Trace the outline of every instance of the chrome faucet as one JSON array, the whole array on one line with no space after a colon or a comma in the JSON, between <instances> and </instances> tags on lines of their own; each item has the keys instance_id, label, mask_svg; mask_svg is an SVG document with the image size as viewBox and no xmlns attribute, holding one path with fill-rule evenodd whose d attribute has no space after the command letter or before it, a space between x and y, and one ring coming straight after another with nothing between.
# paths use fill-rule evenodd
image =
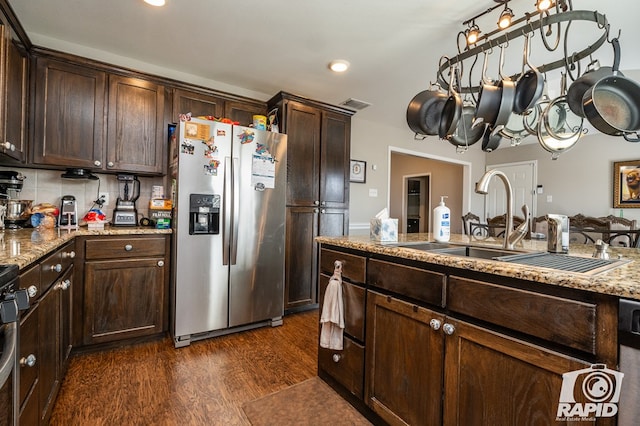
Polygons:
<instances>
[{"instance_id":1,"label":"chrome faucet","mask_svg":"<svg viewBox=\"0 0 640 426\"><path fill-rule=\"evenodd\" d=\"M516 243L520 241L527 233L529 221L528 214L528 208L525 203L522 209L525 214L525 221L518 228L515 233L513 229L513 191L510 183L506 175L503 172L493 169L486 172L477 183L475 191L480 194L487 194L490 181L493 176L496 176L501 179L505 187L507 202L506 223L503 247L506 249L513 250Z\"/></svg>"}]
</instances>

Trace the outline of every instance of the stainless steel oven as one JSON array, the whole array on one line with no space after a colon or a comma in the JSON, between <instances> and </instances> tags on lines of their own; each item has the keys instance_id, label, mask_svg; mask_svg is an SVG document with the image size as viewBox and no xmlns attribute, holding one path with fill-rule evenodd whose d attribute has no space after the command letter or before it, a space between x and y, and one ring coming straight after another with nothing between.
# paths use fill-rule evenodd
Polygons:
<instances>
[{"instance_id":1,"label":"stainless steel oven","mask_svg":"<svg viewBox=\"0 0 640 426\"><path fill-rule=\"evenodd\" d=\"M633 300L621 299L619 305L619 339L620 371L625 374L622 383L622 388L620 393L618 426L637 425L640 420L640 404L638 404L640 396L640 301Z\"/></svg>"},{"instance_id":2,"label":"stainless steel oven","mask_svg":"<svg viewBox=\"0 0 640 426\"><path fill-rule=\"evenodd\" d=\"M17 425L18 412L17 389L18 382L16 364L18 329L17 323L19 310L28 308L28 296L24 290L17 290L18 267L14 265L0 266L0 386L0 426L12 426Z\"/></svg>"}]
</instances>

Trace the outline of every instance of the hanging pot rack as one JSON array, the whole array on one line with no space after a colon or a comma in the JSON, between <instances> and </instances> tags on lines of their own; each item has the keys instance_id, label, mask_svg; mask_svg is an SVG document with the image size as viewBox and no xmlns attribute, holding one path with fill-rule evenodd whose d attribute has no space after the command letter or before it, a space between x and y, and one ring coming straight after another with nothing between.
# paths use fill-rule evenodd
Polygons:
<instances>
[{"instance_id":1,"label":"hanging pot rack","mask_svg":"<svg viewBox=\"0 0 640 426\"><path fill-rule=\"evenodd\" d=\"M450 58L444 57L440 62L437 75L437 80L440 86L448 90L449 84L443 73L465 60L473 57L525 35L546 27L564 22L581 21L595 22L599 28L604 30L603 35L593 43L582 50L567 56L566 51L564 57L555 61L537 66L538 70L543 73L563 67L569 68L581 60L590 56L602 46L609 38L610 26L605 16L597 11L577 10L572 10L544 16L534 21L530 20L541 13L527 14L514 22L511 26L526 22L521 26L492 39L491 36L500 31L488 34L482 39L483 43ZM458 93L477 93L481 86L458 87ZM509 77L515 80L520 74L515 74Z\"/></svg>"}]
</instances>

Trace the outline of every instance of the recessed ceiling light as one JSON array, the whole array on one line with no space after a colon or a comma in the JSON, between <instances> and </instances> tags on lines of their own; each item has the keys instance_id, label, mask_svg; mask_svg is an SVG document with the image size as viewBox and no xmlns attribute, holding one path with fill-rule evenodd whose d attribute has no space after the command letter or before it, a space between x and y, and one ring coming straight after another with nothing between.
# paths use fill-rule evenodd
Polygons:
<instances>
[{"instance_id":1,"label":"recessed ceiling light","mask_svg":"<svg viewBox=\"0 0 640 426\"><path fill-rule=\"evenodd\" d=\"M348 61L344 60L335 60L331 62L330 61L329 68L333 71L339 73L345 72L349 67L350 65Z\"/></svg>"},{"instance_id":2,"label":"recessed ceiling light","mask_svg":"<svg viewBox=\"0 0 640 426\"><path fill-rule=\"evenodd\" d=\"M164 6L165 4L165 0L143 0L147 3L153 6Z\"/></svg>"}]
</instances>

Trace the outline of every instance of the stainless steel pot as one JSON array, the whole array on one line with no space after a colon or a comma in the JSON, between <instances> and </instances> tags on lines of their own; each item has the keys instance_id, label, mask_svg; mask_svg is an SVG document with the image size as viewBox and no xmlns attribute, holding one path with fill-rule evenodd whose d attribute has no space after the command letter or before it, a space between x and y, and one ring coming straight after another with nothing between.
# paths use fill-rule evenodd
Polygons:
<instances>
[{"instance_id":1,"label":"stainless steel pot","mask_svg":"<svg viewBox=\"0 0 640 426\"><path fill-rule=\"evenodd\" d=\"M29 218L31 214L31 207L34 200L0 200L0 205L6 206L5 220L6 222L15 223L17 224L26 222Z\"/></svg>"}]
</instances>

